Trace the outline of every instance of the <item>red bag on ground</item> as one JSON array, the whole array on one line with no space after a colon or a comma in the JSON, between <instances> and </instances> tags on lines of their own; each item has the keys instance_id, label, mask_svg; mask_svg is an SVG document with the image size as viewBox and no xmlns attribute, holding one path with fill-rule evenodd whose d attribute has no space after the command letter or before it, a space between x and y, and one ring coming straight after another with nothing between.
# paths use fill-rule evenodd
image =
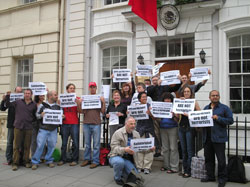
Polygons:
<instances>
[{"instance_id":1,"label":"red bag on ground","mask_svg":"<svg viewBox=\"0 0 250 187\"><path fill-rule=\"evenodd\" d=\"M110 151L109 148L100 148L100 154L99 158L100 162L100 165L104 166L109 164L108 159L107 157Z\"/></svg>"}]
</instances>

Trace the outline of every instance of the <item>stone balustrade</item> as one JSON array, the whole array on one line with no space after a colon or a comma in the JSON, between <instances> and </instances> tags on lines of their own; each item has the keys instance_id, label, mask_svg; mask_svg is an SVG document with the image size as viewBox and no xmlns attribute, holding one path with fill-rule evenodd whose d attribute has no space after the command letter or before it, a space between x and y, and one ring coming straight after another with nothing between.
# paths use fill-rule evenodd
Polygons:
<instances>
[{"instance_id":1,"label":"stone balustrade","mask_svg":"<svg viewBox=\"0 0 250 187\"><path fill-rule=\"evenodd\" d=\"M5 112L0 112L0 150L4 150L6 149L7 137L7 126L6 128L7 122L7 113Z\"/></svg>"}]
</instances>

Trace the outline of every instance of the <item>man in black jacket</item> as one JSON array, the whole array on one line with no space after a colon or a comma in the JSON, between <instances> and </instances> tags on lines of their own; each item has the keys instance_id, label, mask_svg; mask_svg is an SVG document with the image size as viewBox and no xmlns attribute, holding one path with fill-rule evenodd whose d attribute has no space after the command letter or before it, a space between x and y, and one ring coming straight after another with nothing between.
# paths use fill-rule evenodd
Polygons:
<instances>
[{"instance_id":1,"label":"man in black jacket","mask_svg":"<svg viewBox=\"0 0 250 187\"><path fill-rule=\"evenodd\" d=\"M7 143L6 152L5 154L8 165L9 165L12 163L13 157L13 149L14 131L14 127L15 113L15 108L12 106L7 106L7 102L9 102L10 98L10 93L11 93L10 91L5 94L7 95L3 95L3 100L1 101L1 105L0 107L1 111L6 111L8 108L7 126L8 130L7 139ZM22 93L22 87L16 87L15 89L15 93Z\"/></svg>"},{"instance_id":2,"label":"man in black jacket","mask_svg":"<svg viewBox=\"0 0 250 187\"><path fill-rule=\"evenodd\" d=\"M45 109L57 110L61 110L60 106L56 103L58 98L57 92L55 91L49 91L47 95L48 99L48 102L43 104L42 108L40 110L37 115L37 119L42 121L41 122L39 127L40 127L37 137L37 147L35 152L32 158L32 170L33 170L37 169L38 165L40 162L40 158L43 152L45 144L47 143L47 148L48 148L47 152L45 156L46 163L51 169L55 166L53 162L54 159L53 159L52 155L56 145L57 139L57 129L58 125L62 125L60 123L54 124L43 124L42 120L45 114Z\"/></svg>"}]
</instances>

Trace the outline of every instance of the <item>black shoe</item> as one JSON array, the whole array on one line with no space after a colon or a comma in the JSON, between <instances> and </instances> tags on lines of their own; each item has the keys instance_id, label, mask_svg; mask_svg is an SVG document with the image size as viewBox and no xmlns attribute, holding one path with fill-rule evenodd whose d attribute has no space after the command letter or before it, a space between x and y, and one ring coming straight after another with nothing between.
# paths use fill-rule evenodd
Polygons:
<instances>
[{"instance_id":1,"label":"black shoe","mask_svg":"<svg viewBox=\"0 0 250 187\"><path fill-rule=\"evenodd\" d=\"M214 182L216 180L214 178L210 178L206 177L208 178L204 178L199 181L203 182Z\"/></svg>"},{"instance_id":2,"label":"black shoe","mask_svg":"<svg viewBox=\"0 0 250 187\"><path fill-rule=\"evenodd\" d=\"M154 157L158 157L161 156L161 153L156 153L155 152Z\"/></svg>"},{"instance_id":3,"label":"black shoe","mask_svg":"<svg viewBox=\"0 0 250 187\"><path fill-rule=\"evenodd\" d=\"M121 179L119 180L115 180L116 184L119 185L123 186L124 184L124 183Z\"/></svg>"},{"instance_id":4,"label":"black shoe","mask_svg":"<svg viewBox=\"0 0 250 187\"><path fill-rule=\"evenodd\" d=\"M218 187L224 187L226 183L224 182L219 182L218 185Z\"/></svg>"}]
</instances>

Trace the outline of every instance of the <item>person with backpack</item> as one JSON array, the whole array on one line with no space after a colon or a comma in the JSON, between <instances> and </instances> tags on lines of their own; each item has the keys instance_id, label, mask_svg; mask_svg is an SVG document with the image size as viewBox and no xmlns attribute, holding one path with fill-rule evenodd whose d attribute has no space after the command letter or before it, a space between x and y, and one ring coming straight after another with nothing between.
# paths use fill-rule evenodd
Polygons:
<instances>
[{"instance_id":1,"label":"person with backpack","mask_svg":"<svg viewBox=\"0 0 250 187\"><path fill-rule=\"evenodd\" d=\"M227 179L226 159L225 156L225 143L228 139L227 132L227 126L233 124L234 120L233 119L233 115L231 109L227 106L221 103L220 102L220 95L218 90L212 90L209 95L209 98L211 102L209 105L205 106L204 110L213 109L213 117L212 115L214 126L210 127L203 128L203 136L204 150L205 162L205 166L207 173L207 177L201 180L201 182L206 182L215 181L215 154L218 161L218 183L219 181L218 187L224 187L226 183Z\"/></svg>"}]
</instances>

